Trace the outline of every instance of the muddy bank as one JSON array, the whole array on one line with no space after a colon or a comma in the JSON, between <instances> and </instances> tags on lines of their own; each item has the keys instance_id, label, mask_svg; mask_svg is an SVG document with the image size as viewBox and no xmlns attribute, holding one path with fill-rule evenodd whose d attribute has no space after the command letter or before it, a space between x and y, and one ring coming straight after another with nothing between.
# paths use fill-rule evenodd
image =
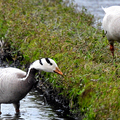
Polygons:
<instances>
[{"instance_id":1,"label":"muddy bank","mask_svg":"<svg viewBox=\"0 0 120 120\"><path fill-rule=\"evenodd\" d=\"M58 94L60 93L49 84L51 83L45 82L44 76L41 76L40 74L40 79L37 84L36 86L37 90L43 94L44 96L44 100L45 104L49 104L53 106L53 108L57 110L57 112L56 110L57 114L63 117L67 117L72 120L78 119L70 112L69 104L69 100L68 100L61 95Z\"/></svg>"}]
</instances>

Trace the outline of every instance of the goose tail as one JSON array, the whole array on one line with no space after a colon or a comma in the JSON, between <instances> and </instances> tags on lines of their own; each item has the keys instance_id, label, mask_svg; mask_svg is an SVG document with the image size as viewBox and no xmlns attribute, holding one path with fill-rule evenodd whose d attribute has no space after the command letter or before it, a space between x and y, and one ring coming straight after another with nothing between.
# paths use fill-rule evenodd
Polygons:
<instances>
[{"instance_id":1,"label":"goose tail","mask_svg":"<svg viewBox=\"0 0 120 120\"><path fill-rule=\"evenodd\" d=\"M105 8L102 6L103 11L106 13L107 13L106 9L108 8Z\"/></svg>"}]
</instances>

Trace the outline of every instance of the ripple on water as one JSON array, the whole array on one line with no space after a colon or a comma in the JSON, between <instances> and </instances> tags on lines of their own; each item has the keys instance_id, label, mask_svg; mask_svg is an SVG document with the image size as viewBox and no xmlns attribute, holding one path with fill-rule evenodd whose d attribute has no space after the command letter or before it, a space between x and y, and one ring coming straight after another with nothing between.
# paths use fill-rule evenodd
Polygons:
<instances>
[{"instance_id":1,"label":"ripple on water","mask_svg":"<svg viewBox=\"0 0 120 120\"><path fill-rule=\"evenodd\" d=\"M0 120L67 120L67 118L62 118L57 115L51 107L51 106L47 104L45 106L43 96L44 95L40 95L40 93L36 91L32 90L34 91L32 91L22 100L20 101L21 105L20 109L21 113L19 116L15 115L15 113L14 108L12 104L4 104L0 105L2 106L2 113L0 117Z\"/></svg>"},{"instance_id":2,"label":"ripple on water","mask_svg":"<svg viewBox=\"0 0 120 120\"><path fill-rule=\"evenodd\" d=\"M100 18L101 23L105 13L104 12L102 9L102 7L108 7L118 5L120 6L120 0L74 0L74 2L76 5L77 3L79 7L80 5L80 9L83 5L91 14L92 12L93 16L94 14L96 18Z\"/></svg>"}]
</instances>

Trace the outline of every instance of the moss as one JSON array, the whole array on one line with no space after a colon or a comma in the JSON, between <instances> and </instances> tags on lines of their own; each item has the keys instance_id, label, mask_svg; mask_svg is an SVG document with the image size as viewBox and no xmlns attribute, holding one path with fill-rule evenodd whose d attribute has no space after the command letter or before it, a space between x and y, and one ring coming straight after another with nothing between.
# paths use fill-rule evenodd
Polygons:
<instances>
[{"instance_id":1,"label":"moss","mask_svg":"<svg viewBox=\"0 0 120 120\"><path fill-rule=\"evenodd\" d=\"M24 58L24 62L22 63L32 62L37 59L44 57L49 57L54 59L57 63L64 74L64 77L59 76L54 74L45 74L49 76L49 79L47 79L53 86L55 88L59 90L61 95L65 96L70 101L69 105L73 113L78 113L86 119L106 119L110 118L115 119L120 119L119 112L120 104L119 95L120 91L119 72L120 74L119 65L119 59L120 55L119 50L119 45L115 43L116 49L116 60L113 60L110 52L108 47L108 43L107 39L102 37L102 30L93 27L94 21L94 15L88 14L86 9L80 10L82 11L77 11L74 5L70 3L68 7L68 2L64 2L61 0L10 0L6 1L2 0L0 2L0 18L0 39L4 39L4 41L9 42L14 53L18 54L16 53L19 51L23 54Z\"/></svg>"}]
</instances>

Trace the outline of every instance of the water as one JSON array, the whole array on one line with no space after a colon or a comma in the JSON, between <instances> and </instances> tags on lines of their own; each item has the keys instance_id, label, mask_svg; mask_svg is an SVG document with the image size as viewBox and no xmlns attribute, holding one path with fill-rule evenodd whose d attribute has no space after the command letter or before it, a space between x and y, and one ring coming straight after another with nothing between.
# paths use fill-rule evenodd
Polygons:
<instances>
[{"instance_id":1,"label":"water","mask_svg":"<svg viewBox=\"0 0 120 120\"><path fill-rule=\"evenodd\" d=\"M101 22L104 16L104 10L103 12L102 7L108 7L118 5L120 6L120 0L74 0L74 3L78 5L79 7L77 8L81 9L83 5L88 11L89 12L94 15L97 20L99 17L100 21Z\"/></svg>"},{"instance_id":2,"label":"water","mask_svg":"<svg viewBox=\"0 0 120 120\"><path fill-rule=\"evenodd\" d=\"M55 110L49 105L44 103L44 99L43 95L41 95L37 90L33 90L23 99L22 99L20 103L21 103L20 111L21 111L20 115L18 116L15 115L15 111L13 105L11 104L2 104L2 113L0 117L0 120L69 120L69 118L63 118L59 116L57 116L59 115L55 112L59 110Z\"/></svg>"}]
</instances>

